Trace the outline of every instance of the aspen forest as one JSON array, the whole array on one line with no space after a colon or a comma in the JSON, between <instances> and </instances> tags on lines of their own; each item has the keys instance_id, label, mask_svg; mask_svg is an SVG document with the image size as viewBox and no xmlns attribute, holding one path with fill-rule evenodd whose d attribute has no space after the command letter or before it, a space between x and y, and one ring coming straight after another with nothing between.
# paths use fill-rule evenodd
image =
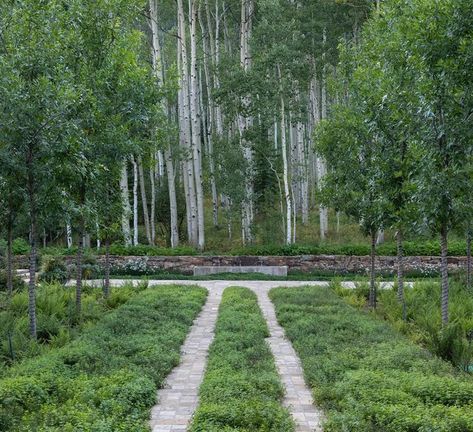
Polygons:
<instances>
[{"instance_id":1,"label":"aspen forest","mask_svg":"<svg viewBox=\"0 0 473 432\"><path fill-rule=\"evenodd\" d=\"M112 432L116 431L261 432L473 432L473 2L467 0L0 0L0 432Z\"/></svg>"}]
</instances>

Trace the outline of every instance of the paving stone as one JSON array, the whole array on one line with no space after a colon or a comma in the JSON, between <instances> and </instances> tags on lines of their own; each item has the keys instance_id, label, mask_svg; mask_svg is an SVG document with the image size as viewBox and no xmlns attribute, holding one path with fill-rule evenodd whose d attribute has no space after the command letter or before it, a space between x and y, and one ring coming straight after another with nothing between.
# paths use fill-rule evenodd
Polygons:
<instances>
[{"instance_id":1,"label":"paving stone","mask_svg":"<svg viewBox=\"0 0 473 432\"><path fill-rule=\"evenodd\" d=\"M208 350L213 338L215 325L223 289L217 288L209 291L207 301L199 315L196 319L181 349L181 363L171 373L167 378L165 388L159 390L157 396L158 404L152 409L150 424L152 432L162 432L185 431L198 404L198 391L204 375Z\"/></svg>"},{"instance_id":2,"label":"paving stone","mask_svg":"<svg viewBox=\"0 0 473 432\"><path fill-rule=\"evenodd\" d=\"M270 333L268 341L274 357L277 369L286 392L283 403L290 411L296 423L296 432L322 432L323 412L314 405L311 393L304 380L300 360L276 318L274 307L268 296L269 290L275 287L328 286L327 282L271 281L172 281L172 284L200 286L207 288L209 292L207 301L192 327L182 348L181 362L167 378L165 388L158 391L158 402L152 410L150 424L152 432L170 432L187 430L198 404L198 391L204 375L209 347L213 339L218 310L223 291L226 287L237 286L250 288L257 294L260 307L267 322ZM170 280L148 281L149 286L156 285L169 285ZM130 282L130 280L111 280L112 285L119 286ZM139 283L138 279L132 283Z\"/></svg>"}]
</instances>

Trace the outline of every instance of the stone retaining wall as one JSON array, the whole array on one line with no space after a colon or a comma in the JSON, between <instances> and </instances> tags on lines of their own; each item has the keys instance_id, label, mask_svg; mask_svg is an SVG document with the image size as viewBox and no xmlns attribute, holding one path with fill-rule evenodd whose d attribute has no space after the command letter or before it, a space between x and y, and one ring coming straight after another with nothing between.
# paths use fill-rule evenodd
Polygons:
<instances>
[{"instance_id":1,"label":"stone retaining wall","mask_svg":"<svg viewBox=\"0 0 473 432\"><path fill-rule=\"evenodd\" d=\"M148 273L163 271L186 274L192 274L194 266L288 266L289 272L361 273L368 273L370 256L313 255L303 255L301 256L110 256L111 264L113 269L123 274L127 273L131 274ZM439 271L440 265L440 257L434 256L411 256L404 259L406 272L431 274ZM396 257L386 256L379 256L376 260L376 268L378 272L387 273L396 273ZM466 257L448 257L450 271L457 271L466 267ZM29 264L26 256L16 256L15 261L16 268L26 268ZM64 260L69 264L73 264L75 257L67 256ZM98 264L103 265L105 256L97 256Z\"/></svg>"}]
</instances>

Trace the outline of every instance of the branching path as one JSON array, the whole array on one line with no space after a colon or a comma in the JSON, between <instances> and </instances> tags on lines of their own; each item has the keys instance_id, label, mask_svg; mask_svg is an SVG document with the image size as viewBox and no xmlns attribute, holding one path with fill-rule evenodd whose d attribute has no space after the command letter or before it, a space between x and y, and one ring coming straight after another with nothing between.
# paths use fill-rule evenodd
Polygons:
<instances>
[{"instance_id":1,"label":"branching path","mask_svg":"<svg viewBox=\"0 0 473 432\"><path fill-rule=\"evenodd\" d=\"M268 296L269 289L279 287L328 286L327 282L313 281L196 281L188 280L176 281L154 280L148 282L149 286L174 284L183 285L198 285L207 288L209 292L208 300L192 327L182 348L181 362L168 377L166 387L158 391L158 403L152 410L150 425L153 432L185 431L190 423L198 404L198 394L205 370L208 351L214 336L214 331L223 290L231 286L238 286L250 288L257 294L259 304L267 321L270 334L269 342L281 380L286 390L284 405L289 409L296 423L296 432L322 432L323 412L314 405L310 390L304 382L303 373L300 361L290 342L286 339L284 331L277 321L273 305ZM118 286L130 283L130 280L112 280L112 285ZM90 281L96 285L100 281ZM141 282L136 279L135 284Z\"/></svg>"}]
</instances>

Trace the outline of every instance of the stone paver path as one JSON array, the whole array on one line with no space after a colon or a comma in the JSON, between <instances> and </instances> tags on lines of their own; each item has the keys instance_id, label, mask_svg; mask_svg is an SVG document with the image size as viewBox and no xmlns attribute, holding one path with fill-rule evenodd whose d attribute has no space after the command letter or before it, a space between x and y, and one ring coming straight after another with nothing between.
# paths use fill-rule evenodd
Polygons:
<instances>
[{"instance_id":1,"label":"stone paver path","mask_svg":"<svg viewBox=\"0 0 473 432\"><path fill-rule=\"evenodd\" d=\"M224 289L231 286L249 287L257 294L259 305L267 322L270 333L269 344L273 354L278 372L286 391L283 403L290 411L296 423L296 432L322 432L323 412L314 405L310 390L305 383L300 360L290 342L285 336L283 328L277 322L274 307L268 295L270 289L278 287L328 286L328 282L322 281L243 281L149 280L149 286L171 284L201 286L207 288L209 292L207 301L192 327L182 348L181 362L167 378L165 388L158 391L158 403L152 410L150 424L153 432L186 431L191 421L192 416L198 405L198 392L205 372L208 350L213 339L220 301ZM130 282L136 285L143 281L135 280L114 279L110 282L114 286L121 286ZM354 282L343 282L347 288L354 288ZM96 280L86 282L95 285L101 285L102 281ZM387 288L393 284L388 282L383 284L382 288Z\"/></svg>"},{"instance_id":2,"label":"stone paver path","mask_svg":"<svg viewBox=\"0 0 473 432\"><path fill-rule=\"evenodd\" d=\"M167 378L165 388L158 391L158 404L152 409L150 425L153 432L185 431L198 404L198 394L200 385L203 379L208 351L214 335L214 330L223 289L218 287L209 291L207 301L199 315L196 319L181 349L182 353L180 365L175 368Z\"/></svg>"},{"instance_id":3,"label":"stone paver path","mask_svg":"<svg viewBox=\"0 0 473 432\"><path fill-rule=\"evenodd\" d=\"M313 400L311 392L305 383L300 360L290 342L285 336L283 328L279 325L277 321L274 307L268 295L269 288L255 289L255 291L258 297L258 301L263 314L267 321L270 333L270 337L268 341L272 351L279 374L286 391L285 397L283 403L290 411L296 423L296 432L309 432L311 431L322 432L323 412L315 406Z\"/></svg>"}]
</instances>

